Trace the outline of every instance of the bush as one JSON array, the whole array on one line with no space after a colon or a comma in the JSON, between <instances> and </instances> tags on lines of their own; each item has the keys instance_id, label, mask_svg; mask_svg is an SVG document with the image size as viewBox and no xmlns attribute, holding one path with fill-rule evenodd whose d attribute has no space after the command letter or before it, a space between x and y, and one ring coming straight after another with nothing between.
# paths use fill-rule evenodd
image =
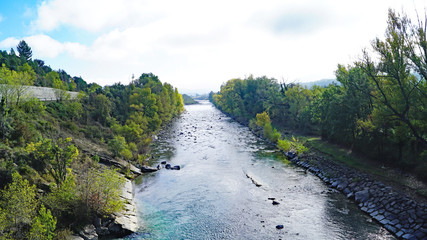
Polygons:
<instances>
[{"instance_id":1,"label":"bush","mask_svg":"<svg viewBox=\"0 0 427 240\"><path fill-rule=\"evenodd\" d=\"M58 187L54 184L53 188L51 186L52 192L42 200L50 208L55 216L57 216L61 223L64 225L65 222L69 221L74 218L74 208L77 204L77 193L74 174L69 169L65 180L61 186Z\"/></svg>"},{"instance_id":2,"label":"bush","mask_svg":"<svg viewBox=\"0 0 427 240\"><path fill-rule=\"evenodd\" d=\"M124 185L125 181L124 177L118 173L115 169L106 168L102 170L94 169L90 169L82 180L79 185L79 192L82 203L86 204L89 214L93 213L99 215L108 215L123 209L124 205L123 199L120 196L120 194Z\"/></svg>"},{"instance_id":3,"label":"bush","mask_svg":"<svg viewBox=\"0 0 427 240\"><path fill-rule=\"evenodd\" d=\"M37 216L33 219L31 228L27 238L30 240L40 240L38 239L52 240L55 234L54 233L56 226L57 221L55 217L52 216L50 210L45 208L43 204L42 204L40 209L39 211L39 215Z\"/></svg>"},{"instance_id":4,"label":"bush","mask_svg":"<svg viewBox=\"0 0 427 240\"><path fill-rule=\"evenodd\" d=\"M2 200L0 207L0 236L5 236L5 240L9 238L14 239L52 239L56 224L56 219L51 214L50 210L47 210L42 204L39 211L37 211L38 203L36 196L36 189L34 185L32 185L17 172L12 172L12 182L2 192Z\"/></svg>"},{"instance_id":5,"label":"bush","mask_svg":"<svg viewBox=\"0 0 427 240\"><path fill-rule=\"evenodd\" d=\"M290 151L294 151L298 154L301 154L307 151L308 149L297 139L293 136L292 135L292 140L282 139L284 140L278 140L277 144L280 150L286 151L286 152Z\"/></svg>"}]
</instances>

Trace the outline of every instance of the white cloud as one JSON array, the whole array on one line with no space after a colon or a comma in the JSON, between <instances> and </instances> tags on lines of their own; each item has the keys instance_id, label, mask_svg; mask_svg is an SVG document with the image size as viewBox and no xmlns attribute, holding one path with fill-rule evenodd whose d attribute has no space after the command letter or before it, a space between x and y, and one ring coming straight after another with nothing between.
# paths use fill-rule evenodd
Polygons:
<instances>
[{"instance_id":1,"label":"white cloud","mask_svg":"<svg viewBox=\"0 0 427 240\"><path fill-rule=\"evenodd\" d=\"M85 0L55 0L47 2L45 1L38 7L38 18L32 23L35 30L50 31L60 27L63 25L70 26L92 32L98 32L102 30L120 27L125 28L136 24L138 25L153 17L151 13L147 11L150 7L150 4L145 4L145 1L133 0L93 0L89 1Z\"/></svg>"},{"instance_id":2,"label":"white cloud","mask_svg":"<svg viewBox=\"0 0 427 240\"><path fill-rule=\"evenodd\" d=\"M13 37L8 37L10 38L7 38L0 42L0 48L6 49L10 49L11 47L15 47L19 42L19 40Z\"/></svg>"},{"instance_id":3,"label":"white cloud","mask_svg":"<svg viewBox=\"0 0 427 240\"><path fill-rule=\"evenodd\" d=\"M388 7L411 11L414 6L426 6L425 0L415 1L368 0L352 1L327 0L323 1L304 0L294 1L270 0L262 3L256 0L220 0L210 1L188 0L175 1L141 0L54 0L42 2L37 11L38 18L32 22L33 30L43 33L27 39L35 54L52 58L64 53L68 56L69 66L59 66L65 69L71 69L70 74L81 75L88 81L96 81L101 84L110 84L118 81L127 82L132 74L138 75L143 72L152 72L160 76L162 80L184 88L205 88L218 89L220 84L233 77L243 77L248 74L265 75L272 77L308 81L332 77L338 63L351 63L373 38L382 36L385 30ZM86 45L76 42L59 42L47 35L55 30L68 27L98 35L92 43ZM16 39L5 39L0 45L12 43L16 46Z\"/></svg>"},{"instance_id":4,"label":"white cloud","mask_svg":"<svg viewBox=\"0 0 427 240\"><path fill-rule=\"evenodd\" d=\"M68 42L62 43L46 35L41 34L39 35L35 35L23 38L31 48L33 53L33 57L40 58L54 58L62 53L66 52L76 58L80 58L84 55L84 51L88 48L78 43L74 43ZM9 48L15 48L21 40L13 37L10 37L0 42L0 48L8 49Z\"/></svg>"},{"instance_id":5,"label":"white cloud","mask_svg":"<svg viewBox=\"0 0 427 240\"><path fill-rule=\"evenodd\" d=\"M36 35L25 38L24 39L32 49L33 51L33 55L35 56L39 56L39 58L52 58L56 57L64 51L64 45L61 43L57 41L46 35Z\"/></svg>"}]
</instances>

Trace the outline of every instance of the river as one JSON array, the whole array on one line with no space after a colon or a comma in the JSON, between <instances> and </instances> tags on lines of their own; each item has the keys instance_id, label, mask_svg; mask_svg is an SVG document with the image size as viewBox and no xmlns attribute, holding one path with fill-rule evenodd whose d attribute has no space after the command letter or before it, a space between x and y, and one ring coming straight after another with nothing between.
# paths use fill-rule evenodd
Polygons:
<instances>
[{"instance_id":1,"label":"river","mask_svg":"<svg viewBox=\"0 0 427 240\"><path fill-rule=\"evenodd\" d=\"M151 163L154 167L162 161L166 161L172 165L181 165L181 170L170 170L162 169L155 173L147 174L136 181L135 194L141 227L138 232L128 239L315 239L394 239L387 231L360 211L354 203L348 200L340 193L334 192L316 177L288 163L283 157L262 140L252 134L247 127L242 126L220 112L207 101L199 104L186 106L186 112L161 133L158 140L153 143L152 149L153 159ZM269 198L275 198L280 204L274 206ZM258 188L247 175L262 185ZM276 225L283 225L283 229L276 229Z\"/></svg>"}]
</instances>

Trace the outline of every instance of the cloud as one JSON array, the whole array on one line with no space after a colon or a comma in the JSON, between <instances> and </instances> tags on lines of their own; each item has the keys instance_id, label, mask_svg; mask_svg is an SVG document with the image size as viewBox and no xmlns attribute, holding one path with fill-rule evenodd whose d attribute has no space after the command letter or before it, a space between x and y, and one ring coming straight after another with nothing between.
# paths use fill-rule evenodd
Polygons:
<instances>
[{"instance_id":1,"label":"cloud","mask_svg":"<svg viewBox=\"0 0 427 240\"><path fill-rule=\"evenodd\" d=\"M13 37L8 37L10 38L7 38L0 42L0 48L7 49L14 47L16 47L16 46L19 42L19 40Z\"/></svg>"},{"instance_id":2,"label":"cloud","mask_svg":"<svg viewBox=\"0 0 427 240\"><path fill-rule=\"evenodd\" d=\"M40 31L51 31L63 26L69 26L91 32L99 32L120 27L125 28L130 26L142 24L155 16L149 12L150 4L145 4L145 1L133 0L75 0L71 1L67 0L54 0L47 2L42 2L37 11L38 18L32 22L33 29Z\"/></svg>"},{"instance_id":3,"label":"cloud","mask_svg":"<svg viewBox=\"0 0 427 240\"><path fill-rule=\"evenodd\" d=\"M78 43L74 43L68 42L62 43L46 35L41 34L39 35L35 35L23 38L28 44L31 48L33 52L33 56L39 58L54 58L61 54L65 52L77 58L82 57L87 49L85 46ZM13 37L10 37L0 42L0 48L8 49L9 48L15 48L22 39L18 39Z\"/></svg>"},{"instance_id":4,"label":"cloud","mask_svg":"<svg viewBox=\"0 0 427 240\"><path fill-rule=\"evenodd\" d=\"M371 0L349 1L327 0L322 1L304 0L294 1L272 0L262 3L257 0L215 0L209 1L191 0L169 1L147 0L51 0L42 2L37 9L37 17L31 24L36 35L27 38L35 56L53 58L60 56L67 59L68 65L58 67L65 68L71 74L80 75L88 81L97 81L100 85L109 84L119 81L128 81L133 72L136 76L143 72L152 72L160 76L162 80L183 88L218 88L221 83L231 78L253 74L293 80L297 79L308 81L331 77L338 63L351 63L352 59L377 36L381 36L385 30L387 7L399 7L404 1L398 1L380 0L373 2ZM70 41L60 42L53 36L65 29L65 32L89 32L94 37L92 42L85 44ZM16 46L18 39L4 39L0 44Z\"/></svg>"}]
</instances>

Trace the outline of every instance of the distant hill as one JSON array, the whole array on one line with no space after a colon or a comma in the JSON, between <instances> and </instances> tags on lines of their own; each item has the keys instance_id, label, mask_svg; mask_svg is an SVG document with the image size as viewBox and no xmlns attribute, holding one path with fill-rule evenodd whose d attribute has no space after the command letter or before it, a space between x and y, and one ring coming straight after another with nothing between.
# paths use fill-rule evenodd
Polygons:
<instances>
[{"instance_id":1,"label":"distant hill","mask_svg":"<svg viewBox=\"0 0 427 240\"><path fill-rule=\"evenodd\" d=\"M186 105L197 104L197 100L196 102L193 98L186 94L182 94L183 99L184 103L184 105Z\"/></svg>"},{"instance_id":2,"label":"distant hill","mask_svg":"<svg viewBox=\"0 0 427 240\"><path fill-rule=\"evenodd\" d=\"M340 83L335 79L321 79L321 80L310 82L303 82L297 83L308 88L310 88L316 85L321 87L325 87L331 84L335 84L339 85Z\"/></svg>"}]
</instances>

